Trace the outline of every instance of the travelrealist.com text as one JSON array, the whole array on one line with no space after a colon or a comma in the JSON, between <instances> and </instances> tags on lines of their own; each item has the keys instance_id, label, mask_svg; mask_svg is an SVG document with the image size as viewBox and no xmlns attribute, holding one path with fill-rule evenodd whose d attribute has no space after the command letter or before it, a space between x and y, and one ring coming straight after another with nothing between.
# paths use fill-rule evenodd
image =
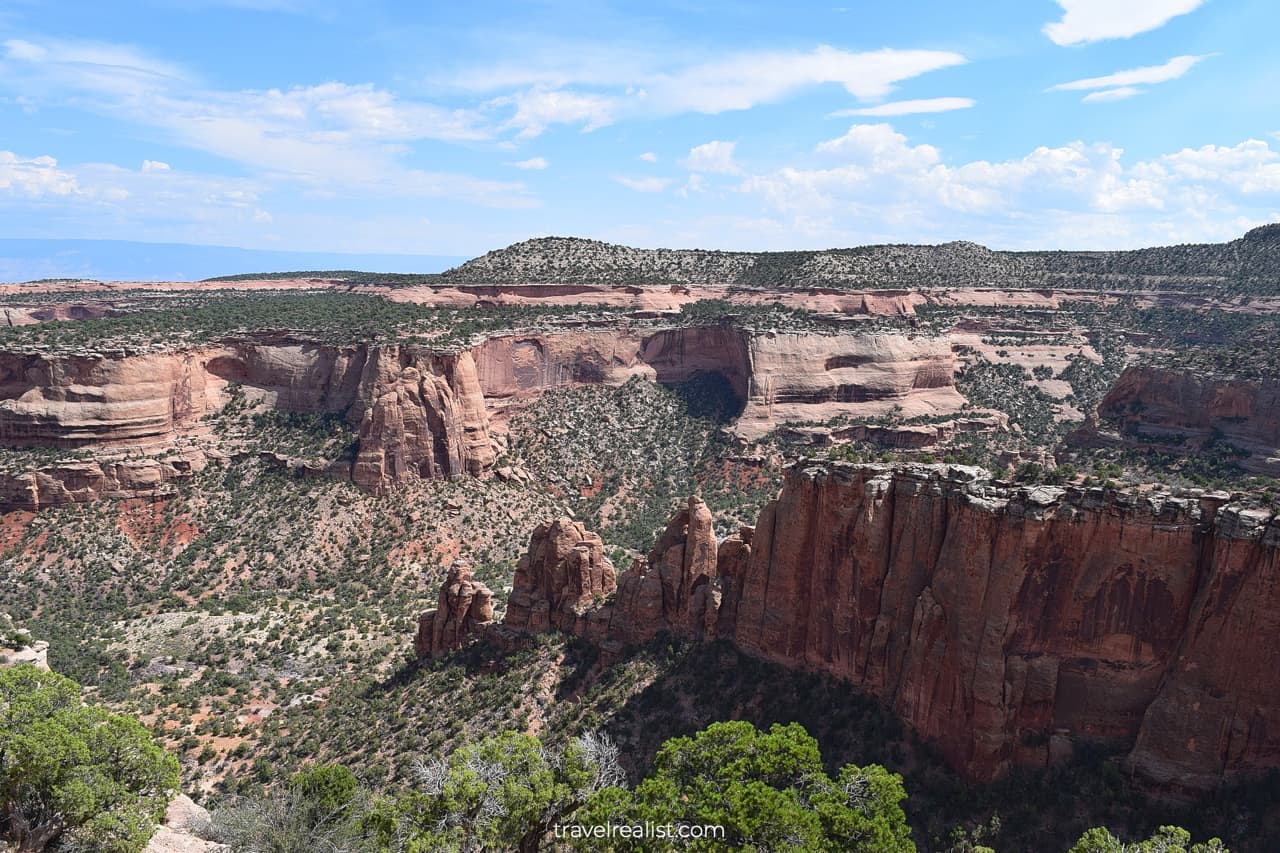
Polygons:
<instances>
[{"instance_id":1,"label":"travelrealist.com text","mask_svg":"<svg viewBox=\"0 0 1280 853\"><path fill-rule=\"evenodd\" d=\"M559 839L657 839L702 840L706 839L723 840L725 836L725 827L717 825L685 824L663 824L647 821L643 823L625 824L600 824L596 825L558 824L554 827L554 838Z\"/></svg>"}]
</instances>

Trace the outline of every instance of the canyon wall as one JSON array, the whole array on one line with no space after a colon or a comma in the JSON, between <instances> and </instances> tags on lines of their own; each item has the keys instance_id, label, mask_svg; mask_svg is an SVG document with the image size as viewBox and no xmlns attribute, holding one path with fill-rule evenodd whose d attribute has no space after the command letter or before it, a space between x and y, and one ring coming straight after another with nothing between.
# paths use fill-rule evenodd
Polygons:
<instances>
[{"instance_id":1,"label":"canyon wall","mask_svg":"<svg viewBox=\"0 0 1280 853\"><path fill-rule=\"evenodd\" d=\"M886 700L903 720L976 778L995 778L1016 764L1043 764L1054 736L1132 746L1131 765L1150 778L1189 787L1209 787L1226 776L1280 764L1280 674L1252 651L1280 641L1280 528L1269 513L1220 505L1222 499L1125 495L1044 487L1012 489L992 485L983 470L958 467L809 465L791 470L779 499L765 508L753 534L751 558L736 593L721 606L733 613L733 641L761 656L842 676Z\"/></svg>"},{"instance_id":2,"label":"canyon wall","mask_svg":"<svg viewBox=\"0 0 1280 853\"><path fill-rule=\"evenodd\" d=\"M0 472L0 508L33 508L123 494L141 494L200 469L208 458L218 456L206 417L228 404L234 387L253 405L290 412L341 414L358 433L358 450L347 474L361 486L377 491L406 480L481 474L495 460L484 399L472 353L436 352L419 347L364 345L334 346L283 338L235 341L183 351L87 356L0 353L0 444L20 448L44 446L92 452L92 457L63 459L30 469Z\"/></svg>"},{"instance_id":3,"label":"canyon wall","mask_svg":"<svg viewBox=\"0 0 1280 853\"><path fill-rule=\"evenodd\" d=\"M270 334L185 350L132 354L70 355L0 352L0 445L22 448L47 447L92 452L92 457L0 473L0 506L34 508L110 495L152 493L156 487L188 475L219 455L208 418L230 402L233 390L257 407L291 412L341 414L357 432L358 448L347 474L363 488L381 492L402 481L482 474L496 457L491 428L505 429L505 412L547 389L572 384L621 384L635 375L673 385L710 372L722 375L744 409L732 428L746 438L759 438L780 423L881 415L900 407L904 415L956 413L965 402L952 383L958 363L944 339L892 334L749 333L728 323L650 331L581 331L500 336L458 353L391 344L334 346ZM180 460L172 461L178 443L185 443Z\"/></svg>"},{"instance_id":4,"label":"canyon wall","mask_svg":"<svg viewBox=\"0 0 1280 853\"><path fill-rule=\"evenodd\" d=\"M1113 442L1143 444L1168 451L1170 441L1199 445L1211 440L1221 440L1244 452L1237 462L1246 470L1268 476L1280 476L1280 379L1222 379L1188 369L1143 365L1126 368L1098 406L1098 419L1117 428L1117 434L1096 436Z\"/></svg>"},{"instance_id":5,"label":"canyon wall","mask_svg":"<svg viewBox=\"0 0 1280 853\"><path fill-rule=\"evenodd\" d=\"M780 423L800 421L824 421L838 416L875 417L899 408L903 417L957 413L967 400L954 387L954 377L959 365L946 339L899 334L829 335L770 333L750 338L750 389L745 409L734 427L737 433L749 439L759 438Z\"/></svg>"},{"instance_id":6,"label":"canyon wall","mask_svg":"<svg viewBox=\"0 0 1280 853\"><path fill-rule=\"evenodd\" d=\"M731 429L748 439L759 438L782 422L824 421L837 416L874 417L900 407L904 416L957 413L966 401L953 386L959 363L945 338L895 334L750 333L728 324L667 329L642 335L632 332L568 332L495 337L473 349L481 388L490 405L499 407L552 387L580 384L620 384L635 375L675 385L701 374L719 373L745 407Z\"/></svg>"},{"instance_id":7,"label":"canyon wall","mask_svg":"<svg viewBox=\"0 0 1280 853\"><path fill-rule=\"evenodd\" d=\"M985 470L958 466L801 463L789 470L781 494L763 510L756 525L716 544L705 504L695 498L675 517L650 554L619 576L616 597L575 621L574 631L595 640L610 657L665 630L697 640L722 637L763 658L844 678L879 698L953 765L974 779L993 780L1016 766L1045 766L1069 754L1076 742L1102 743L1127 754L1126 765L1166 790L1204 791L1232 778L1280 766L1280 671L1271 660L1280 637L1280 522L1268 511L1232 505L1219 493L1175 497L994 483Z\"/></svg>"}]
</instances>

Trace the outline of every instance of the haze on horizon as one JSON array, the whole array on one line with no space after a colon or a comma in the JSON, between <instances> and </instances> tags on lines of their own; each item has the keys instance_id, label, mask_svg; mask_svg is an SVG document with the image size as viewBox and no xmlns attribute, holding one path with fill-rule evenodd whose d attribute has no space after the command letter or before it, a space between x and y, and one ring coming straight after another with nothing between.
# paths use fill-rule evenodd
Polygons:
<instances>
[{"instance_id":1,"label":"haze on horizon","mask_svg":"<svg viewBox=\"0 0 1280 853\"><path fill-rule=\"evenodd\" d=\"M325 254L473 256L533 236L559 233L633 245L755 250L816 249L873 243L972 240L997 249L1106 249L1227 240L1280 217L1280 62L1271 43L1280 10L1271 0L1130 0L1122 11L1090 0L985 3L977 7L925 0L885 8L727 3L505 3L497 7L403 8L403 4L333 0L160 0L104 6L72 0L51 17L43 4L21 0L0 10L0 231L18 240L115 240Z\"/></svg>"}]
</instances>

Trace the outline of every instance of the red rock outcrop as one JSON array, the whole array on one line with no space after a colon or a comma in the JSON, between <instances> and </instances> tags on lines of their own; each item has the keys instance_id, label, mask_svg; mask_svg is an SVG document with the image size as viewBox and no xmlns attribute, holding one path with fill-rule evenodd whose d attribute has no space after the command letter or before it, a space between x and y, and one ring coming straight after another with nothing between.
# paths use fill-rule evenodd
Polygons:
<instances>
[{"instance_id":1,"label":"red rock outcrop","mask_svg":"<svg viewBox=\"0 0 1280 853\"><path fill-rule=\"evenodd\" d=\"M439 656L462 647L470 636L481 632L493 622L492 592L483 584L474 580L472 566L464 560L454 564L440 590L437 608L421 614L414 643L415 651L419 658Z\"/></svg>"},{"instance_id":2,"label":"red rock outcrop","mask_svg":"<svg viewBox=\"0 0 1280 853\"><path fill-rule=\"evenodd\" d=\"M393 483L413 478L432 479L480 473L491 465L495 457L488 431L485 407L472 354L439 354L392 346L374 349L366 363L358 394L364 413L359 425L359 445L351 476L358 485L380 492Z\"/></svg>"},{"instance_id":3,"label":"red rock outcrop","mask_svg":"<svg viewBox=\"0 0 1280 853\"><path fill-rule=\"evenodd\" d=\"M125 458L110 454L102 458L56 462L33 470L0 472L0 511L22 509L35 511L49 507L75 503L87 503L107 498L156 495L170 484L185 479L204 469L207 463L207 454L195 447L182 447L158 456Z\"/></svg>"},{"instance_id":4,"label":"red rock outcrop","mask_svg":"<svg viewBox=\"0 0 1280 853\"><path fill-rule=\"evenodd\" d=\"M1008 489L991 484L980 469L939 466L860 466L833 464L802 466L790 471L781 496L761 513L741 584L721 606L720 620L732 619L735 644L762 656L847 678L885 700L904 721L975 778L996 778L1014 765L1047 763L1050 734L1132 747L1130 764L1149 778L1188 787L1209 787L1227 777L1280 763L1280 672L1263 658L1280 636L1280 528L1269 513L1221 506L1216 500L1129 495L1050 488Z\"/></svg>"},{"instance_id":5,"label":"red rock outcrop","mask_svg":"<svg viewBox=\"0 0 1280 853\"><path fill-rule=\"evenodd\" d=\"M1101 440L1111 443L1149 443L1168 453L1170 438L1188 440L1195 446L1216 437L1247 453L1238 460L1243 469L1259 474L1280 477L1280 381L1217 378L1190 370L1134 365L1124 370L1098 406L1098 418L1118 428L1114 434L1094 433L1083 440Z\"/></svg>"},{"instance_id":6,"label":"red rock outcrop","mask_svg":"<svg viewBox=\"0 0 1280 853\"><path fill-rule=\"evenodd\" d=\"M483 473L494 461L485 403L471 353L452 353L400 346L328 346L278 335L187 350L134 355L60 356L0 352L0 443L16 447L49 446L94 450L93 460L57 462L37 469L0 473L0 508L33 508L128 494L143 494L201 468L212 450L204 417L226 405L232 384L249 402L282 411L344 414L358 431L359 447L355 463L340 473L368 489L383 491L398 481Z\"/></svg>"},{"instance_id":7,"label":"red rock outcrop","mask_svg":"<svg viewBox=\"0 0 1280 853\"><path fill-rule=\"evenodd\" d=\"M712 525L711 513L701 498L690 496L687 507L676 514L645 559L638 559L620 578L616 602L602 620L608 623L606 638L627 643L643 643L667 629L698 638L716 633L715 618L719 608L718 547Z\"/></svg>"},{"instance_id":8,"label":"red rock outcrop","mask_svg":"<svg viewBox=\"0 0 1280 853\"><path fill-rule=\"evenodd\" d=\"M613 564L605 555L601 537L568 518L560 518L548 524L540 524L532 534L527 552L518 563L503 623L511 628L533 632L542 632L554 627L570 633L585 633L585 615L616 588L616 574Z\"/></svg>"},{"instance_id":9,"label":"red rock outcrop","mask_svg":"<svg viewBox=\"0 0 1280 853\"><path fill-rule=\"evenodd\" d=\"M1069 753L1073 742L1103 742L1128 751L1128 766L1166 789L1205 790L1235 777L1280 765L1280 671L1272 661L1280 633L1280 522L1271 512L1227 504L1226 494L1132 495L1108 491L1001 485L981 469L958 466L809 463L791 468L778 499L765 506L755 527L715 545L706 508L697 498L673 520L649 556L620 577L617 598L575 621L576 629L612 652L667 630L695 639L726 637L745 651L788 665L844 677L879 698L954 765L976 779L994 779L1015 766L1043 766Z\"/></svg>"},{"instance_id":10,"label":"red rock outcrop","mask_svg":"<svg viewBox=\"0 0 1280 853\"><path fill-rule=\"evenodd\" d=\"M496 337L473 349L481 387L488 402L499 407L547 388L576 384L620 384L637 374L664 383L678 383L705 373L720 373L745 407L732 429L746 438L758 438L783 422L822 421L841 415L855 418L880 416L898 408L904 416L958 413L967 400L953 386L959 363L945 338L887 334L748 333L727 323L662 330L642 336L629 332L576 332Z\"/></svg>"}]
</instances>

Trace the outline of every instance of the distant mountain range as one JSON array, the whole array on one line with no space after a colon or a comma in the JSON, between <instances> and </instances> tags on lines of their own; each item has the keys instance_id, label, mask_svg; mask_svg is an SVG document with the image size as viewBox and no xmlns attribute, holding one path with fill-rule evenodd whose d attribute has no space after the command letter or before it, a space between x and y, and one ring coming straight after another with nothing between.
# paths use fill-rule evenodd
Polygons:
<instances>
[{"instance_id":1,"label":"distant mountain range","mask_svg":"<svg viewBox=\"0 0 1280 853\"><path fill-rule=\"evenodd\" d=\"M459 256L392 254L361 254L256 250L219 246L103 240L20 239L0 238L0 282L18 282L55 278L143 281L192 281L219 276L255 272L283 272L297 270L358 270L404 273L438 273L467 259Z\"/></svg>"}]
</instances>

